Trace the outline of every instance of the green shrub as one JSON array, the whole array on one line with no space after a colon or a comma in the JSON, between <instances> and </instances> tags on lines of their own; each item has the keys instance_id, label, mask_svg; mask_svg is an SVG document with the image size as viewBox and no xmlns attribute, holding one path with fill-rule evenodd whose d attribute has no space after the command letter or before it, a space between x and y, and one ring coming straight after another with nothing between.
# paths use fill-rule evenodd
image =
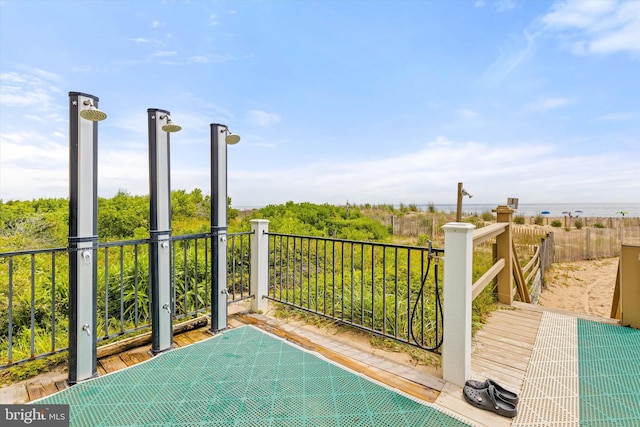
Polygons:
<instances>
[{"instance_id":1,"label":"green shrub","mask_svg":"<svg viewBox=\"0 0 640 427\"><path fill-rule=\"evenodd\" d=\"M601 223L598 222L593 225L594 228L599 228L601 229L606 227Z\"/></svg>"},{"instance_id":2,"label":"green shrub","mask_svg":"<svg viewBox=\"0 0 640 427\"><path fill-rule=\"evenodd\" d=\"M576 228L577 229L582 229L584 224L583 225L583 221L580 219L575 219L574 221L574 225Z\"/></svg>"},{"instance_id":3,"label":"green shrub","mask_svg":"<svg viewBox=\"0 0 640 427\"><path fill-rule=\"evenodd\" d=\"M553 227L557 227L558 228L562 227L562 221L558 220L554 220L551 222L551 226Z\"/></svg>"},{"instance_id":4,"label":"green shrub","mask_svg":"<svg viewBox=\"0 0 640 427\"><path fill-rule=\"evenodd\" d=\"M521 224L519 225L525 224L525 217L522 215L516 215L514 218L514 223L517 224Z\"/></svg>"},{"instance_id":5,"label":"green shrub","mask_svg":"<svg viewBox=\"0 0 640 427\"><path fill-rule=\"evenodd\" d=\"M543 225L543 217L541 215L537 215L534 219L534 224L539 225Z\"/></svg>"},{"instance_id":6,"label":"green shrub","mask_svg":"<svg viewBox=\"0 0 640 427\"><path fill-rule=\"evenodd\" d=\"M484 211L481 215L483 221L487 222L495 220L492 212L488 211Z\"/></svg>"}]
</instances>

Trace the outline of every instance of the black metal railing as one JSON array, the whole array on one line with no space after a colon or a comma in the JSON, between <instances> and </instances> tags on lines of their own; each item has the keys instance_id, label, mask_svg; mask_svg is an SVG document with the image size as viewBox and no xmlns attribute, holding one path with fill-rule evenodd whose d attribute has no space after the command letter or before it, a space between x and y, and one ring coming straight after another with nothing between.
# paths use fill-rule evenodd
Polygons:
<instances>
[{"instance_id":1,"label":"black metal railing","mask_svg":"<svg viewBox=\"0 0 640 427\"><path fill-rule=\"evenodd\" d=\"M404 246L378 243L269 233L269 299L332 319L375 334L436 352L442 343L441 267L437 258L445 251L440 249Z\"/></svg>"},{"instance_id":2,"label":"black metal railing","mask_svg":"<svg viewBox=\"0 0 640 427\"><path fill-rule=\"evenodd\" d=\"M69 248L64 248L46 249L0 253L0 369L67 350L68 340L69 288ZM97 340L102 341L150 327L151 320L149 277L149 239L99 243L97 251ZM172 237L171 268L174 319L178 320L209 311L211 307L211 291L210 234L195 234ZM252 232L228 233L228 265L227 280L228 304L252 297L249 291L250 275L250 252Z\"/></svg>"}]
</instances>

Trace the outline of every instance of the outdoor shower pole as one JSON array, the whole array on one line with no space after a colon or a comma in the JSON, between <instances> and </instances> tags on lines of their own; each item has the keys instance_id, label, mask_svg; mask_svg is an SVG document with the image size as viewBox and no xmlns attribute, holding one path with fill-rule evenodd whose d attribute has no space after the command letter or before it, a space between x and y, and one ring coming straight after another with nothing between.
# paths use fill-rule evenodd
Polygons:
<instances>
[{"instance_id":1,"label":"outdoor shower pole","mask_svg":"<svg viewBox=\"0 0 640 427\"><path fill-rule=\"evenodd\" d=\"M211 189L212 193L211 212L211 232L212 274L211 301L212 307L210 332L215 333L227 328L227 285L226 281L227 275L227 157L227 150L225 136L228 129L226 125L218 124L211 124Z\"/></svg>"},{"instance_id":2,"label":"outdoor shower pole","mask_svg":"<svg viewBox=\"0 0 640 427\"><path fill-rule=\"evenodd\" d=\"M168 121L169 111L149 108L148 113L150 195L150 254L149 273L151 293L152 335L152 353L156 354L171 349L173 336L172 327L173 304L171 297L171 216L170 161L170 142L169 133L162 129Z\"/></svg>"},{"instance_id":3,"label":"outdoor shower pole","mask_svg":"<svg viewBox=\"0 0 640 427\"><path fill-rule=\"evenodd\" d=\"M68 239L69 257L69 363L68 383L74 384L97 376L96 304L97 288L97 248L98 244L97 227L97 156L98 122L107 116L97 110L98 97L77 92L69 92L70 120L70 168L69 231ZM89 106L95 107L92 111Z\"/></svg>"}]
</instances>

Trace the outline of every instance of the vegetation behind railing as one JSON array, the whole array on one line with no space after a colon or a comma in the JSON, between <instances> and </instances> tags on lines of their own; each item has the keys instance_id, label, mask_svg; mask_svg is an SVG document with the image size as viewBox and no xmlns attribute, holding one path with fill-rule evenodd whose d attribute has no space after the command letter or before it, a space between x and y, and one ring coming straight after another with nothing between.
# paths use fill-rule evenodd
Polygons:
<instances>
[{"instance_id":1,"label":"vegetation behind railing","mask_svg":"<svg viewBox=\"0 0 640 427\"><path fill-rule=\"evenodd\" d=\"M269 299L330 318L345 324L385 337L431 350L439 349L442 339L441 284L435 280L442 274L438 259L444 250L375 243L269 233L270 254Z\"/></svg>"},{"instance_id":2,"label":"vegetation behind railing","mask_svg":"<svg viewBox=\"0 0 640 427\"><path fill-rule=\"evenodd\" d=\"M68 346L69 282L69 264L67 248L0 253L0 368L64 351ZM151 320L148 239L128 241L100 243L97 252L97 321L95 328L98 341L103 341L149 327ZM176 320L191 317L210 310L211 288L210 237L206 234L173 237L172 246L172 279L173 313ZM230 302L249 298L250 232L228 234L228 296Z\"/></svg>"}]
</instances>

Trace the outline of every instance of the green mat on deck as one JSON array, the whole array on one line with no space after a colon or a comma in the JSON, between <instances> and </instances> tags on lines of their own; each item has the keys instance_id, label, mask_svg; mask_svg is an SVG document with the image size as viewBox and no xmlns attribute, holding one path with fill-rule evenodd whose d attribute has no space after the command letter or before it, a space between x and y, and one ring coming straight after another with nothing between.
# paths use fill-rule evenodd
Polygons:
<instances>
[{"instance_id":1,"label":"green mat on deck","mask_svg":"<svg viewBox=\"0 0 640 427\"><path fill-rule=\"evenodd\" d=\"M72 426L325 426L467 426L463 422L342 368L256 328L246 326L230 330L207 340L162 354L150 360L119 372L81 383L37 403L70 403L70 418Z\"/></svg>"},{"instance_id":2,"label":"green mat on deck","mask_svg":"<svg viewBox=\"0 0 640 427\"><path fill-rule=\"evenodd\" d=\"M579 384L580 406L580 425L587 427L602 427L606 426L627 427L638 427L640 423L640 330L578 319Z\"/></svg>"}]
</instances>

